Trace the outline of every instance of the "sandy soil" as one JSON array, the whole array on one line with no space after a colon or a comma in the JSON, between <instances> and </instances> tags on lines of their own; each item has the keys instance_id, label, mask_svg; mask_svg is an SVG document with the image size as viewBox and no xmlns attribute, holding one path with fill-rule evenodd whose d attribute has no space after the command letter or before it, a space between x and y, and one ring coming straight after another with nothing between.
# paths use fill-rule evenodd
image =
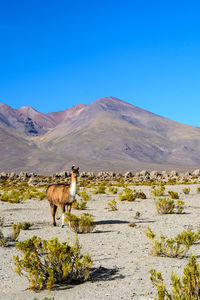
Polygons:
<instances>
[{"instance_id":1,"label":"sandy soil","mask_svg":"<svg viewBox=\"0 0 200 300\"><path fill-rule=\"evenodd\" d=\"M169 285L171 272L172 268L176 273L181 274L191 252L200 255L200 248L198 244L192 246L189 251L186 257L182 259L159 257L154 257L150 255L151 244L145 236L145 231L148 226L159 235L162 233L171 238L181 231L190 227L196 231L200 226L200 220L199 216L200 210L200 196L196 191L198 185L190 185L191 191L189 195L185 195L181 192L185 185L177 185L175 186L167 186L165 191L170 190L178 191L181 197L185 202L185 209L183 214L158 215L155 208L154 201L150 195L150 187L140 186L135 189L144 191L148 198L144 200L138 199L134 202L123 202L117 201L118 210L113 212L107 209L107 201L114 198L118 201L118 196L107 193L102 195L95 195L91 194L91 198L88 202L88 208L86 212L93 214L96 222L96 227L93 233L78 235L83 253L89 252L93 261L93 273L90 280L80 285L72 286L64 286L48 291L47 290L37 293L29 290L27 278L17 276L13 271L14 267L13 258L18 252L14 246L4 248L0 248L0 253L1 257L0 264L0 299L5 300L9 299L22 300L34 299L34 297L41 299L45 297L54 297L55 300L59 299L85 299L152 299L156 292L151 283L149 276L149 271L151 267L162 272L165 282ZM73 238L75 234L69 230L67 226L61 228L61 219L57 221L57 227L52 227L51 222L50 208L47 199L42 201L32 200L27 200L19 204L11 204L0 201L0 211L2 216L6 218L3 232L6 236L12 232L12 223L26 221L33 222L34 226L28 231L21 231L19 240L23 240L35 235L39 236L44 239L50 239L57 236L61 242ZM128 222L135 222L138 226L134 228L128 226ZM138 220L134 218L137 211L142 214ZM73 213L78 214L82 212L73 210Z\"/></svg>"}]
</instances>

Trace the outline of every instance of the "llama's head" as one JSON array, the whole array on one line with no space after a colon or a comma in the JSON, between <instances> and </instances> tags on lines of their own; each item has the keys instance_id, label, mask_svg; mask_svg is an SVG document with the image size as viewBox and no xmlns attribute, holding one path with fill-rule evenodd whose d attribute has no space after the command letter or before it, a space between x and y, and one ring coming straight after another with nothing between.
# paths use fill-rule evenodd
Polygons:
<instances>
[{"instance_id":1,"label":"llama's head","mask_svg":"<svg viewBox=\"0 0 200 300\"><path fill-rule=\"evenodd\" d=\"M79 175L79 171L80 167L75 168L74 164L71 169L72 171L72 173L75 177L76 179Z\"/></svg>"}]
</instances>

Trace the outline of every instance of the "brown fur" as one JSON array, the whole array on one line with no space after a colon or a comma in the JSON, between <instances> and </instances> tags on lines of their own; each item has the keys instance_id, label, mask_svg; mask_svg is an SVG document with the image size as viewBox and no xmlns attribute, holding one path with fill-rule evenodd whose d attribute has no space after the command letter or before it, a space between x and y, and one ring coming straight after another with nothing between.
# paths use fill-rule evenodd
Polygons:
<instances>
[{"instance_id":1,"label":"brown fur","mask_svg":"<svg viewBox=\"0 0 200 300\"><path fill-rule=\"evenodd\" d=\"M65 212L65 208L67 205L67 211L70 212L71 210L72 203L76 200L71 198L70 192L71 186L74 181L77 181L77 177L79 174L79 167L75 170L73 165L72 170L71 177L71 181L69 185L65 184L53 184L49 186L48 187L46 191L48 201L49 201L51 209L51 212L53 220L53 225L56 226L55 217L57 207L60 207L63 213Z\"/></svg>"}]
</instances>

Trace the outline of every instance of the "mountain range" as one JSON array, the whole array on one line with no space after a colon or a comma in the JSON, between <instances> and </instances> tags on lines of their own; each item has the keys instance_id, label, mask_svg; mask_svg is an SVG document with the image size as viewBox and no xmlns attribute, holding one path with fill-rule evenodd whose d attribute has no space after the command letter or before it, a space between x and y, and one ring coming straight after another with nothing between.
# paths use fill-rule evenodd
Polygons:
<instances>
[{"instance_id":1,"label":"mountain range","mask_svg":"<svg viewBox=\"0 0 200 300\"><path fill-rule=\"evenodd\" d=\"M65 170L69 170L72 164L80 165L81 170L100 171L100 170L120 172L131 170L135 171L143 169L173 169L186 170L200 167L200 128L179 123L145 110L113 97L105 97L97 100L88 105L80 104L59 112L45 113L38 112L34 108L24 106L18 109L14 109L4 103L0 103L0 171L18 171L38 172L43 174Z\"/></svg>"}]
</instances>

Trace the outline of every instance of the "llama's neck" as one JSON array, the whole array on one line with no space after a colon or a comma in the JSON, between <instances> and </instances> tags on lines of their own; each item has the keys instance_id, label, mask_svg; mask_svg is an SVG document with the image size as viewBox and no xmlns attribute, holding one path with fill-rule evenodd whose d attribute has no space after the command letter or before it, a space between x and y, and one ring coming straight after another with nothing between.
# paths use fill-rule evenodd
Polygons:
<instances>
[{"instance_id":1,"label":"llama's neck","mask_svg":"<svg viewBox=\"0 0 200 300\"><path fill-rule=\"evenodd\" d=\"M76 183L76 178L71 177L73 178L71 178L70 189L70 194L73 200L75 199L76 191L76 187L77 181Z\"/></svg>"}]
</instances>

